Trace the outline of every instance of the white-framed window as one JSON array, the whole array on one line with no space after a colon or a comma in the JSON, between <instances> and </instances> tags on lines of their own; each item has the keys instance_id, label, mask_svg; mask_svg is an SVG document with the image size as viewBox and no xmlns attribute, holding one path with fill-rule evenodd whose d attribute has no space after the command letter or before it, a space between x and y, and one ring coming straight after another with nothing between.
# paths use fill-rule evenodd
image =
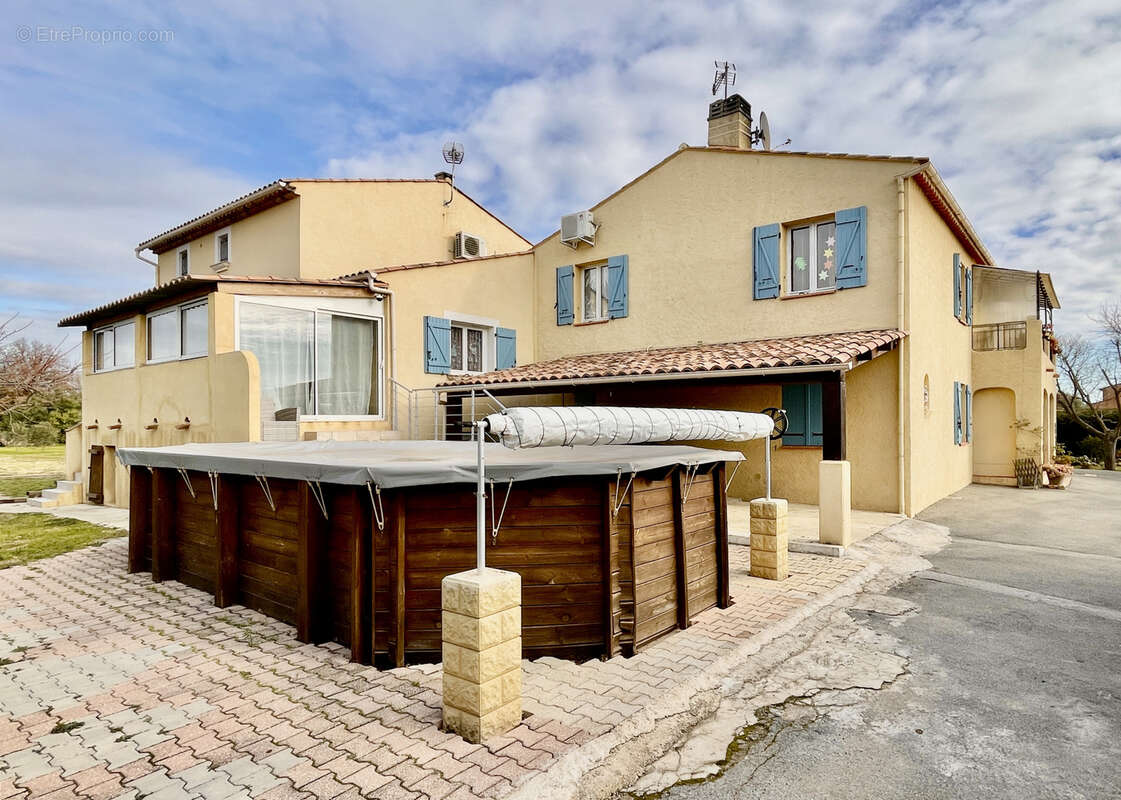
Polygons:
<instances>
[{"instance_id":1,"label":"white-framed window","mask_svg":"<svg viewBox=\"0 0 1121 800\"><path fill-rule=\"evenodd\" d=\"M261 302L243 301L238 304L238 349L255 353L259 365L262 399L275 411L294 408L301 417L334 418L380 418L382 397L382 323L379 317L343 312L333 309L290 307Z\"/></svg>"},{"instance_id":2,"label":"white-framed window","mask_svg":"<svg viewBox=\"0 0 1121 800\"><path fill-rule=\"evenodd\" d=\"M803 294L834 289L836 284L836 222L832 219L789 228L788 277L787 286L788 294Z\"/></svg>"},{"instance_id":3,"label":"white-framed window","mask_svg":"<svg viewBox=\"0 0 1121 800\"><path fill-rule=\"evenodd\" d=\"M135 321L131 321L117 323L94 331L93 372L101 372L135 366L135 344L136 328Z\"/></svg>"},{"instance_id":4,"label":"white-framed window","mask_svg":"<svg viewBox=\"0 0 1121 800\"><path fill-rule=\"evenodd\" d=\"M228 227L217 232L214 237L215 257L215 264L230 262L232 253L231 246L231 229Z\"/></svg>"},{"instance_id":5,"label":"white-framed window","mask_svg":"<svg viewBox=\"0 0 1121 800\"><path fill-rule=\"evenodd\" d=\"M591 322L609 319L608 306L609 302L608 293L608 273L607 264L590 265L580 268L580 279L582 303L582 321Z\"/></svg>"},{"instance_id":6,"label":"white-framed window","mask_svg":"<svg viewBox=\"0 0 1121 800\"><path fill-rule=\"evenodd\" d=\"M474 373L482 373L486 370L485 345L489 332L481 328L463 325L455 322L451 323L450 366L451 372Z\"/></svg>"},{"instance_id":7,"label":"white-framed window","mask_svg":"<svg viewBox=\"0 0 1121 800\"><path fill-rule=\"evenodd\" d=\"M189 274L190 268L190 257L189 246L179 247L176 253L176 272L177 276L185 276Z\"/></svg>"},{"instance_id":8,"label":"white-framed window","mask_svg":"<svg viewBox=\"0 0 1121 800\"><path fill-rule=\"evenodd\" d=\"M147 315L147 362L154 363L205 356L208 352L208 307L206 299L160 309Z\"/></svg>"}]
</instances>

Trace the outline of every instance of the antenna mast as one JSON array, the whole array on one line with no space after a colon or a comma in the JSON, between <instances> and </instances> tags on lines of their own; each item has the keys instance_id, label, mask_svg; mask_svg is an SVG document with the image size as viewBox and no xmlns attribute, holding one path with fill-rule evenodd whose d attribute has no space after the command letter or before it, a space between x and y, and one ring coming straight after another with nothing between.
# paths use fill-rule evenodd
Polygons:
<instances>
[{"instance_id":1,"label":"antenna mast","mask_svg":"<svg viewBox=\"0 0 1121 800\"><path fill-rule=\"evenodd\" d=\"M464 148L460 142L450 141L445 143L442 149L442 154L445 162L451 165L451 178L449 186L451 187L449 198L444 204L445 206L450 205L454 196L454 174L455 166L462 163L464 158Z\"/></svg>"},{"instance_id":2,"label":"antenna mast","mask_svg":"<svg viewBox=\"0 0 1121 800\"><path fill-rule=\"evenodd\" d=\"M727 61L721 62L714 62L716 70L712 88L712 94L714 97L723 86L724 99L727 100L729 86L734 86L736 77L736 65Z\"/></svg>"}]
</instances>

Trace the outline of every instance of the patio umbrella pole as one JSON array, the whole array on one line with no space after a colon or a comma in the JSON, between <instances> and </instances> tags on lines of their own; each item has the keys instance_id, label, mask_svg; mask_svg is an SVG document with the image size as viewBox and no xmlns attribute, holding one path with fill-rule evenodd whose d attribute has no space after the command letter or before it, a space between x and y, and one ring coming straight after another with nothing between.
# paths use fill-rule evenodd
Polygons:
<instances>
[{"instance_id":1,"label":"patio umbrella pole","mask_svg":"<svg viewBox=\"0 0 1121 800\"><path fill-rule=\"evenodd\" d=\"M485 568L485 504L486 500L485 487L485 453L484 449L486 428L487 424L485 420L476 421L477 465L477 500L476 504L477 512L477 569L481 575Z\"/></svg>"}]
</instances>

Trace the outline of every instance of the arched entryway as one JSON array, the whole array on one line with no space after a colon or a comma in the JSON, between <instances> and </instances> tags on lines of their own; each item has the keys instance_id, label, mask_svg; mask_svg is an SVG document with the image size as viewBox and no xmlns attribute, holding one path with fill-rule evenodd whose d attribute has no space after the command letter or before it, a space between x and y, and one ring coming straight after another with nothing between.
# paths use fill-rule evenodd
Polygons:
<instances>
[{"instance_id":1,"label":"arched entryway","mask_svg":"<svg viewBox=\"0 0 1121 800\"><path fill-rule=\"evenodd\" d=\"M1015 394L1011 389L1000 387L979 390L973 396L974 439L973 443L974 477L979 478L1015 480L1014 461L1016 457L1016 411Z\"/></svg>"}]
</instances>

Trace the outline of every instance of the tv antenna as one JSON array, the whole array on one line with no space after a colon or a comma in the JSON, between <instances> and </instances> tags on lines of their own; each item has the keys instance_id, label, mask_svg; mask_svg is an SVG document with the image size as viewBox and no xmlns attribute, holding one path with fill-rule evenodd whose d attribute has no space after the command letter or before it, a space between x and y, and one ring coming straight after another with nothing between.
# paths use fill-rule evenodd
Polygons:
<instances>
[{"instance_id":1,"label":"tv antenna","mask_svg":"<svg viewBox=\"0 0 1121 800\"><path fill-rule=\"evenodd\" d=\"M721 86L724 90L724 99L727 100L729 86L734 86L736 77L736 64L725 61L724 62L714 61L716 70L712 88L712 95L716 96Z\"/></svg>"},{"instance_id":2,"label":"tv antenna","mask_svg":"<svg viewBox=\"0 0 1121 800\"><path fill-rule=\"evenodd\" d=\"M460 142L450 141L444 144L442 150L443 159L451 166L450 179L449 184L452 188L448 199L444 204L445 206L449 205L454 197L454 172L456 165L462 164L464 157L464 147Z\"/></svg>"}]
</instances>

